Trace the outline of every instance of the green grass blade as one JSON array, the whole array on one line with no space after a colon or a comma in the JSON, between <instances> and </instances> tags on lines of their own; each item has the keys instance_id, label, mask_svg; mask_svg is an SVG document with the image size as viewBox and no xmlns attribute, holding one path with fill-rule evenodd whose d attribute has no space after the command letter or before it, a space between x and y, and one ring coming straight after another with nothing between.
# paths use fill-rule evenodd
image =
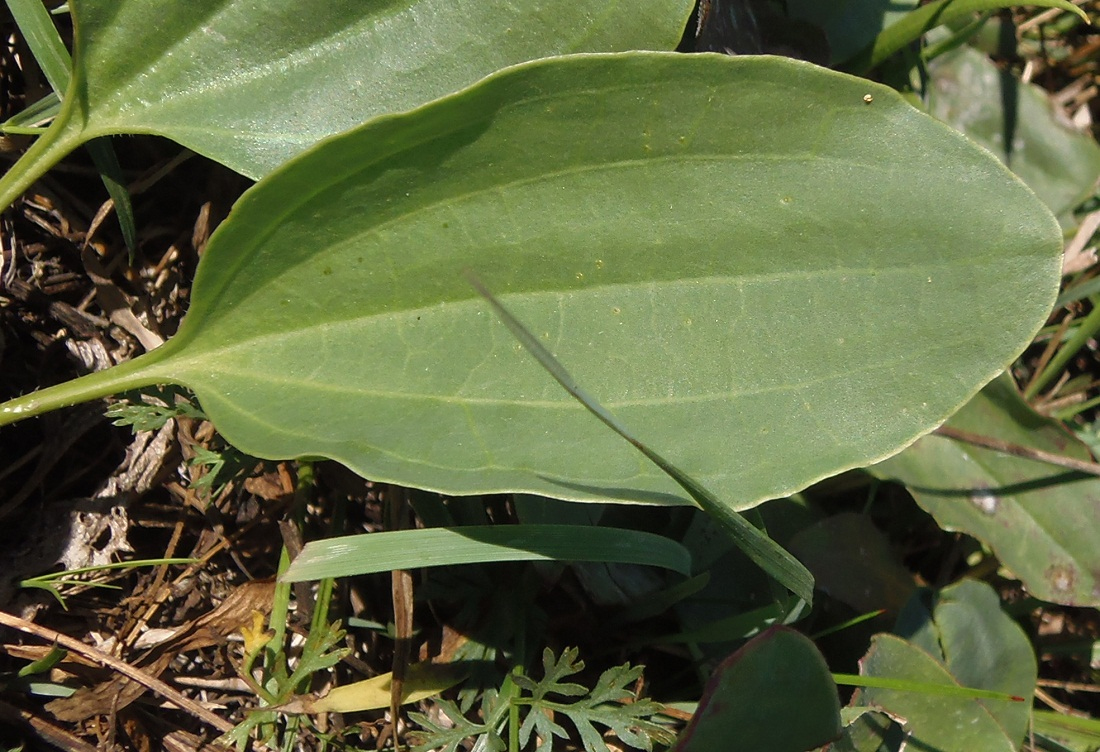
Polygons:
<instances>
[{"instance_id":1,"label":"green grass blade","mask_svg":"<svg viewBox=\"0 0 1100 752\"><path fill-rule=\"evenodd\" d=\"M60 94L67 90L70 79L71 60L68 52L58 33L52 18L41 0L7 0L7 4L31 52L52 88Z\"/></svg>"},{"instance_id":2,"label":"green grass blade","mask_svg":"<svg viewBox=\"0 0 1100 752\"><path fill-rule=\"evenodd\" d=\"M1092 748L1100 745L1100 720L1062 714L1051 711L1035 709L1033 713L1033 720L1035 731L1065 741Z\"/></svg>"},{"instance_id":3,"label":"green grass blade","mask_svg":"<svg viewBox=\"0 0 1100 752\"><path fill-rule=\"evenodd\" d=\"M662 456L642 443L617 419L593 397L585 392L559 361L503 305L472 273L467 273L470 283L490 304L503 323L522 345L565 390L605 424L630 443L680 485L703 509L721 522L737 546L759 566L794 594L808 603L812 603L813 577L800 562L740 514L720 501L705 488Z\"/></svg>"},{"instance_id":4,"label":"green grass blade","mask_svg":"<svg viewBox=\"0 0 1100 752\"><path fill-rule=\"evenodd\" d=\"M1012 7L1019 4L1013 0L937 0L921 6L881 32L870 46L843 65L842 69L858 75L873 69L894 54L920 38L923 34L934 28L960 20L968 20L972 13ZM1033 0L1029 5L1058 8L1077 14L1088 24L1089 19L1085 12L1066 0Z\"/></svg>"},{"instance_id":5,"label":"green grass blade","mask_svg":"<svg viewBox=\"0 0 1100 752\"><path fill-rule=\"evenodd\" d=\"M986 699L1010 702L1023 702L1025 698L1001 692L953 685L912 681L908 680L834 673L833 678L836 684L840 685L875 688L923 693L929 695L966 698L971 699Z\"/></svg>"},{"instance_id":6,"label":"green grass blade","mask_svg":"<svg viewBox=\"0 0 1100 752\"><path fill-rule=\"evenodd\" d=\"M14 115L0 126L0 132L16 135L39 135L46 130L46 124L56 117L61 107L60 98L56 92L51 92Z\"/></svg>"},{"instance_id":7,"label":"green grass blade","mask_svg":"<svg viewBox=\"0 0 1100 752\"><path fill-rule=\"evenodd\" d=\"M116 154L109 139L105 137L89 141L86 146L93 160L102 181L114 203L115 212L132 262L137 243L136 228L132 204Z\"/></svg>"},{"instance_id":8,"label":"green grass blade","mask_svg":"<svg viewBox=\"0 0 1100 752\"><path fill-rule=\"evenodd\" d=\"M1042 389L1058 376L1069 362L1100 329L1100 297L1094 297L1092 301L1093 309L1080 325L1076 329L1073 335L1059 349L1042 373L1037 376L1027 388L1024 394L1025 399L1030 400L1037 396Z\"/></svg>"},{"instance_id":9,"label":"green grass blade","mask_svg":"<svg viewBox=\"0 0 1100 752\"><path fill-rule=\"evenodd\" d=\"M56 572L52 572L31 578L25 581L47 582L77 575L112 570L129 569L143 567L180 564L194 564L201 560L193 558L164 558L133 560L77 568Z\"/></svg>"},{"instance_id":10,"label":"green grass blade","mask_svg":"<svg viewBox=\"0 0 1100 752\"><path fill-rule=\"evenodd\" d=\"M641 638L627 644L633 646L664 644L691 644L720 643L742 639L777 623L783 616L782 610L776 603L766 606L709 622L697 628L665 635Z\"/></svg>"},{"instance_id":11,"label":"green grass blade","mask_svg":"<svg viewBox=\"0 0 1100 752\"><path fill-rule=\"evenodd\" d=\"M875 618L887 612L886 609L880 609L862 614L838 624L822 630L810 636L815 642L823 637L834 634L864 622Z\"/></svg>"},{"instance_id":12,"label":"green grass blade","mask_svg":"<svg viewBox=\"0 0 1100 752\"><path fill-rule=\"evenodd\" d=\"M437 566L494 562L543 560L630 563L663 567L686 575L691 569L691 554L678 542L651 533L625 529L568 525L495 525L391 531L326 539L308 543L282 576L283 583Z\"/></svg>"},{"instance_id":13,"label":"green grass blade","mask_svg":"<svg viewBox=\"0 0 1100 752\"><path fill-rule=\"evenodd\" d=\"M1070 304L1095 295L1100 292L1100 277L1097 277L1068 288L1064 292L1060 294L1055 303L1054 309L1063 308Z\"/></svg>"}]
</instances>

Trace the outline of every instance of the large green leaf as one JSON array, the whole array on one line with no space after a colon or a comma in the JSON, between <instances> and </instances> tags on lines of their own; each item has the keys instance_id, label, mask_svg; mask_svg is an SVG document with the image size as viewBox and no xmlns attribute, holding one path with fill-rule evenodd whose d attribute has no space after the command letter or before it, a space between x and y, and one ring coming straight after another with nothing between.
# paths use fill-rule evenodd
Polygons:
<instances>
[{"instance_id":1,"label":"large green leaf","mask_svg":"<svg viewBox=\"0 0 1100 752\"><path fill-rule=\"evenodd\" d=\"M872 468L876 475L900 480L943 528L969 533L990 546L1004 565L1023 581L1030 592L1041 599L1069 605L1100 605L1100 549L1096 544L1095 520L1100 519L1100 480L1031 460L1004 454L939 436L927 436L893 458ZM1009 377L1005 375L988 386L949 421L950 428L1077 459L1090 460L1089 451L1057 422L1037 415L1022 401Z\"/></svg>"},{"instance_id":2,"label":"large green leaf","mask_svg":"<svg viewBox=\"0 0 1100 752\"><path fill-rule=\"evenodd\" d=\"M468 85L502 67L541 57L568 53L675 48L693 4L690 0L639 0L593 3L583 0L359 0L355 1L309 0L72 0L75 75L61 115L29 156L0 185L0 206L7 206L30 181L79 144L97 136L120 133L150 133L165 136L255 179L324 137L343 131L381 114L407 110Z\"/></svg>"},{"instance_id":3,"label":"large green leaf","mask_svg":"<svg viewBox=\"0 0 1100 752\"><path fill-rule=\"evenodd\" d=\"M563 57L519 66L407 115L385 118L321 144L252 188L211 240L195 280L192 307L177 336L159 350L111 370L0 407L0 423L127 388L164 381L189 385L226 439L263 458L326 455L371 478L455 493L523 490L561 498L688 503L682 488L573 401L518 344L462 275L471 267L609 410L721 499L742 510L831 474L886 457L945 419L1026 346L1057 292L1060 241L1057 224L1039 201L993 157L884 87L788 59L659 53Z\"/></svg>"},{"instance_id":4,"label":"large green leaf","mask_svg":"<svg viewBox=\"0 0 1100 752\"><path fill-rule=\"evenodd\" d=\"M673 752L734 752L767 750L771 752L805 752L837 739L841 732L839 705L836 689L823 658L808 638L788 628L772 627L748 643L720 665L708 683L698 708L687 728L683 731Z\"/></svg>"}]
</instances>

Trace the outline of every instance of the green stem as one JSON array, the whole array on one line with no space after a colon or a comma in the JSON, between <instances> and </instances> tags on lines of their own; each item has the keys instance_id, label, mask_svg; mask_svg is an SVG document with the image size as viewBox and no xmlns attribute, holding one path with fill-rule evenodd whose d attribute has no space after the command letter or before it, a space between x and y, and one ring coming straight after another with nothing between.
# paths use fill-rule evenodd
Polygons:
<instances>
[{"instance_id":1,"label":"green stem","mask_svg":"<svg viewBox=\"0 0 1100 752\"><path fill-rule=\"evenodd\" d=\"M163 383L169 380L154 366L167 355L166 345L152 352L102 371L96 372L10 400L0 404L0 427L62 408L131 390Z\"/></svg>"},{"instance_id":2,"label":"green stem","mask_svg":"<svg viewBox=\"0 0 1100 752\"><path fill-rule=\"evenodd\" d=\"M79 146L85 139L80 127L74 124L65 116L69 115L64 107L53 125L42 134L4 175L0 177L0 210L9 207L39 179L63 158Z\"/></svg>"}]
</instances>

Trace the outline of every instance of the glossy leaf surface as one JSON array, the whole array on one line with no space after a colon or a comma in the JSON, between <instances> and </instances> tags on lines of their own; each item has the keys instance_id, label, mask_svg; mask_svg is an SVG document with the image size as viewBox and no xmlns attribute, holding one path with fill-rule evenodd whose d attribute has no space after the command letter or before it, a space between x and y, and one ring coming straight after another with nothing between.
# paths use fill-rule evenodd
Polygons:
<instances>
[{"instance_id":1,"label":"glossy leaf surface","mask_svg":"<svg viewBox=\"0 0 1100 752\"><path fill-rule=\"evenodd\" d=\"M317 141L383 114L407 110L466 86L503 67L538 58L567 53L675 48L692 7L692 0L616 0L595 5L581 0L559 0L550 4L533 0L264 0L72 0L75 75L65 109L37 148L0 187L0 206L6 206L22 189L15 181L19 171L36 177L76 146L97 136L122 133L150 133L167 137L250 177L259 178Z\"/></svg>"},{"instance_id":2,"label":"glossy leaf surface","mask_svg":"<svg viewBox=\"0 0 1100 752\"><path fill-rule=\"evenodd\" d=\"M188 385L225 438L257 457L331 456L370 478L459 494L518 489L560 498L688 503L678 485L574 401L513 338L463 276L471 268L615 416L725 502L742 509L891 454L950 415L1029 343L1056 294L1061 244L1058 226L1040 202L992 156L880 86L788 59L630 53L552 59L512 68L461 94L329 140L251 189L211 240L195 280L192 307L178 335L161 349L119 368L0 407L0 423L70 402L164 380Z\"/></svg>"},{"instance_id":3,"label":"glossy leaf surface","mask_svg":"<svg viewBox=\"0 0 1100 752\"><path fill-rule=\"evenodd\" d=\"M1100 551L1096 545L1095 521L1100 518L1100 479L1061 468L936 436L927 436L895 457L871 469L877 475L902 481L920 504L945 529L966 532L987 544L1002 562L1038 598L1068 605L1100 605ZM1009 378L998 378L948 421L949 427L1077 459L1090 460L1089 451L1058 422L1038 415L1023 402Z\"/></svg>"},{"instance_id":4,"label":"glossy leaf surface","mask_svg":"<svg viewBox=\"0 0 1100 752\"><path fill-rule=\"evenodd\" d=\"M774 626L752 640L721 664L708 682L698 708L689 725L681 734L673 752L708 752L719 749L731 752L766 750L773 752L802 752L819 747L838 738L841 732L839 703L836 689L823 658L808 638L788 628Z\"/></svg>"}]
</instances>

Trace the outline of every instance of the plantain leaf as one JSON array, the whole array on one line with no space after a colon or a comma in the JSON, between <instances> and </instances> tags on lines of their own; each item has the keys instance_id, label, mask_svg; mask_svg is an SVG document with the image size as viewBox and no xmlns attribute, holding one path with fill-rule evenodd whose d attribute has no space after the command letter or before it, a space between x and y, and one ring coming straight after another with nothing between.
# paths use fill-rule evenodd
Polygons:
<instances>
[{"instance_id":1,"label":"plantain leaf","mask_svg":"<svg viewBox=\"0 0 1100 752\"><path fill-rule=\"evenodd\" d=\"M165 136L255 179L322 138L347 129L377 115L406 110L463 87L500 68L536 58L572 52L675 48L692 7L692 0L637 0L600 3L597 11L585 0L563 0L550 4L534 0L264 0L72 0L75 76L61 113L51 128L0 184L0 208L8 205L34 180L79 144L98 136L122 133L150 133Z\"/></svg>"},{"instance_id":2,"label":"plantain leaf","mask_svg":"<svg viewBox=\"0 0 1100 752\"><path fill-rule=\"evenodd\" d=\"M690 503L687 493L560 389L497 321L462 275L470 267L614 415L725 503L742 510L837 472L886 457L944 420L1019 353L1043 321L1058 288L1061 242L1059 228L1043 205L989 153L908 105L890 89L789 59L660 53L560 57L518 66L409 114L381 119L322 144L249 190L212 238L199 267L188 317L169 344L135 361L0 406L0 424L77 401L158 382L186 384L227 440L260 457L326 456L374 479L459 494L509 490L573 499Z\"/></svg>"}]
</instances>

